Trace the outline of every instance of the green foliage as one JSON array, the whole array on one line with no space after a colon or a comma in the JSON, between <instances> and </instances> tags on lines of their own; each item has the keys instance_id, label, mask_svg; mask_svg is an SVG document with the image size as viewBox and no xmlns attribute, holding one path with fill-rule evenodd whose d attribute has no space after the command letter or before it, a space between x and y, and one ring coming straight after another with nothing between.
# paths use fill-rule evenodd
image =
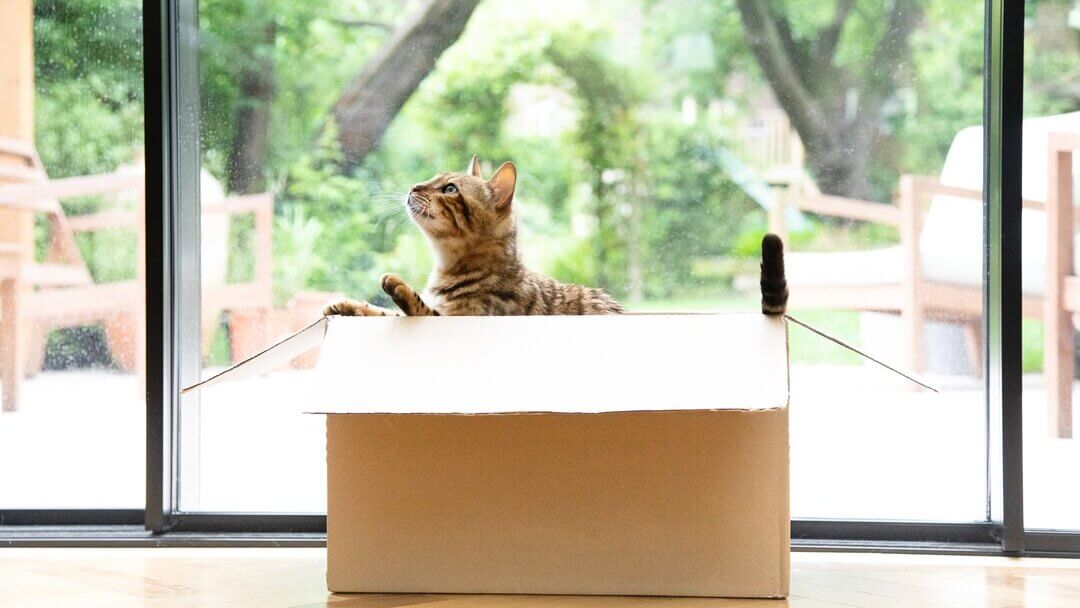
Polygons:
<instances>
[{"instance_id":1,"label":"green foliage","mask_svg":"<svg viewBox=\"0 0 1080 608\"><path fill-rule=\"evenodd\" d=\"M104 329L98 324L89 326L66 328L52 332L47 338L43 369L103 368L107 370L116 366L109 349Z\"/></svg>"},{"instance_id":2,"label":"green foliage","mask_svg":"<svg viewBox=\"0 0 1080 608\"><path fill-rule=\"evenodd\" d=\"M136 256L137 238L134 229L119 228L79 234L76 239L77 245L84 258L94 262L89 264L93 281L100 283L133 280L136 276Z\"/></svg>"},{"instance_id":3,"label":"green foliage","mask_svg":"<svg viewBox=\"0 0 1080 608\"><path fill-rule=\"evenodd\" d=\"M1080 96L1076 94L1080 74L1080 35L1070 21L1070 11L1076 12L1075 2L1063 0L1028 0L1025 5L1028 14L1029 32L1025 37L1024 116L1033 117L1080 110Z\"/></svg>"},{"instance_id":4,"label":"green foliage","mask_svg":"<svg viewBox=\"0 0 1080 608\"><path fill-rule=\"evenodd\" d=\"M292 253L288 260L297 262L296 266L280 279L290 282L281 286L280 299L303 288L342 292L381 303L388 302L378 286L381 273L393 270L414 281L424 278L422 274L395 269L387 264L389 255L400 248L412 253L418 248L406 244L401 235L411 228L404 214L404 189L396 189L372 176L364 180L364 169L356 176L341 175L336 169L340 154L332 126L324 134L320 145L312 152L305 154L289 168L286 189L280 198L282 210L287 210L284 241L277 253Z\"/></svg>"},{"instance_id":5,"label":"green foliage","mask_svg":"<svg viewBox=\"0 0 1080 608\"><path fill-rule=\"evenodd\" d=\"M143 112L142 102L141 3L137 0L36 0L34 4L35 70L35 146L49 175L54 178L107 172L134 161L142 145ZM115 229L77 235L76 242L95 281L103 282L135 279L136 270L136 237L133 229ZM75 328L51 335L47 346L48 366L111 365L100 328ZM61 201L70 216L103 210L108 203L98 196ZM43 259L51 237L47 222L40 216L35 226L35 247L38 259Z\"/></svg>"},{"instance_id":6,"label":"green foliage","mask_svg":"<svg viewBox=\"0 0 1080 608\"><path fill-rule=\"evenodd\" d=\"M35 145L51 176L61 177L111 171L121 164L130 163L142 144L142 94L141 3L137 0L39 0L34 3L36 109Z\"/></svg>"},{"instance_id":7,"label":"green foliage","mask_svg":"<svg viewBox=\"0 0 1080 608\"><path fill-rule=\"evenodd\" d=\"M924 19L927 27L917 30L912 37L914 72L912 79L912 90L919 103L911 114L894 117L893 121L901 146L899 171L909 173L933 175L938 173L954 136L961 128L982 123L983 81L983 8L981 3L970 4L951 0L935 0L924 7Z\"/></svg>"},{"instance_id":8,"label":"green foliage","mask_svg":"<svg viewBox=\"0 0 1080 608\"><path fill-rule=\"evenodd\" d=\"M274 266L273 284L275 305L281 307L296 293L306 288L311 282L312 277L318 272L325 272L325 261L318 250L318 245L325 231L324 223L311 217L303 207L294 202L283 207L281 214L276 219L274 229L275 238L273 255L276 260L288 260L285 264L279 263Z\"/></svg>"},{"instance_id":9,"label":"green foliage","mask_svg":"<svg viewBox=\"0 0 1080 608\"><path fill-rule=\"evenodd\" d=\"M227 161L237 133L237 113L242 106L253 103L263 85L271 90L270 150L265 172L272 183L287 179L288 170L307 153L326 120L330 106L388 35L382 28L354 27L345 22L356 16L376 22L393 23L405 14L398 5L367 0L200 0L200 63L201 141L210 169L219 179L225 177Z\"/></svg>"},{"instance_id":10,"label":"green foliage","mask_svg":"<svg viewBox=\"0 0 1080 608\"><path fill-rule=\"evenodd\" d=\"M727 256L733 253L746 217L757 215L753 202L726 174L720 157L726 146L717 129L704 125L687 125L668 119L649 123L646 137L649 174L650 203L643 214L643 240L646 245L646 298L665 298L708 287L692 271L694 259L701 257Z\"/></svg>"},{"instance_id":11,"label":"green foliage","mask_svg":"<svg viewBox=\"0 0 1080 608\"><path fill-rule=\"evenodd\" d=\"M1024 319L1022 325L1022 368L1024 373L1038 373L1043 370L1044 358L1043 354L1044 342L1044 326L1041 320L1033 319Z\"/></svg>"},{"instance_id":12,"label":"green foliage","mask_svg":"<svg viewBox=\"0 0 1080 608\"><path fill-rule=\"evenodd\" d=\"M817 364L836 364L857 365L865 363L859 356L844 348L825 340L820 339L803 328L794 327L789 338L790 358L793 362ZM860 313L852 311L807 310L798 312L799 319L849 344L860 344Z\"/></svg>"},{"instance_id":13,"label":"green foliage","mask_svg":"<svg viewBox=\"0 0 1080 608\"><path fill-rule=\"evenodd\" d=\"M445 53L390 127L380 146L356 171L342 173L330 108L388 36L386 27L356 27L356 20L398 25L416 5L365 0L200 0L200 132L204 167L224 182L236 140L238 112L260 97L247 78L259 74L270 106L269 151L263 171L277 204L274 228L274 301L279 306L301 289L339 291L387 305L377 279L388 270L421 285L432 263L428 245L403 212L403 198L410 185L441 171L462 171L473 153L481 156L487 176L504 160L514 160L520 170L516 204L526 262L563 280L600 285L643 308L741 300L731 294L734 275L753 272L766 215L728 175L724 161L740 133L727 130L770 93L747 44L735 0L589 0L577 3L523 3L512 0L484 0L459 42ZM137 0L36 0L37 147L51 175L58 177L110 171L133 161L142 144L142 74L140 4ZM957 130L982 121L983 6L979 1L927 0L900 78L902 87L882 118L886 135L851 153L869 155L876 198L892 199L900 172L937 174ZM1075 44L1055 46L1037 31L1029 33L1025 110L1030 116L1073 110L1080 63ZM841 31L836 62L852 80L875 67L867 60L883 33L886 2L859 0ZM788 240L800 250L859 249L898 241L895 228L816 220ZM79 245L97 281L131 279L135 268L133 231L119 230L79 236ZM835 15L836 2L775 1L772 8L787 14L795 42L806 52ZM244 280L253 274L251 218L234 218L230 225L230 280ZM824 315L820 321L845 338L858 333L857 317ZM70 215L95 212L105 204L100 198L64 202ZM40 250L49 238L44 224L38 228ZM846 86L823 78L814 87ZM1035 19L1038 3L1029 2L1029 18ZM684 114L684 103L704 110Z\"/></svg>"}]
</instances>

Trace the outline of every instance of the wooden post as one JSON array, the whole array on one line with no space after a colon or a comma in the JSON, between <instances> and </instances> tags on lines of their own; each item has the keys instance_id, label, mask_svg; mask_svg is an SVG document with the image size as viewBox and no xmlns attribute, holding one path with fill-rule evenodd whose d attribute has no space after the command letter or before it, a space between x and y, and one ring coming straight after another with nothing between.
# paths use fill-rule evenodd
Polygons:
<instances>
[{"instance_id":1,"label":"wooden post","mask_svg":"<svg viewBox=\"0 0 1080 608\"><path fill-rule=\"evenodd\" d=\"M1072 312L1066 309L1065 292L1065 279L1073 274L1073 217L1072 150L1051 135L1048 147L1046 217L1047 224L1046 283L1043 314L1044 330L1044 372L1049 430L1052 437L1069 438L1072 434L1072 392L1075 349Z\"/></svg>"},{"instance_id":2,"label":"wooden post","mask_svg":"<svg viewBox=\"0 0 1080 608\"><path fill-rule=\"evenodd\" d=\"M15 411L18 403L18 389L23 371L21 363L20 350L20 340L22 332L19 331L18 316L15 314L18 282L12 278L0 278L0 385L3 391L2 411Z\"/></svg>"},{"instance_id":3,"label":"wooden post","mask_svg":"<svg viewBox=\"0 0 1080 608\"><path fill-rule=\"evenodd\" d=\"M260 305L272 309L272 271L274 207L273 196L269 194L260 195L260 202L255 208L255 241L256 260L255 277Z\"/></svg>"},{"instance_id":4,"label":"wooden post","mask_svg":"<svg viewBox=\"0 0 1080 608\"><path fill-rule=\"evenodd\" d=\"M788 188L781 185L772 185L770 189L773 195L773 203L767 214L768 231L780 237L784 243L788 243L787 218L787 204Z\"/></svg>"},{"instance_id":5,"label":"wooden post","mask_svg":"<svg viewBox=\"0 0 1080 608\"><path fill-rule=\"evenodd\" d=\"M33 43L33 16L31 0L5 0L3 13L0 17L0 134L28 142L33 142L33 110L34 88Z\"/></svg>"},{"instance_id":6,"label":"wooden post","mask_svg":"<svg viewBox=\"0 0 1080 608\"><path fill-rule=\"evenodd\" d=\"M34 132L33 103L34 99L33 18L32 0L4 0L0 9L0 135L32 143ZM22 372L21 358L27 331L19 309L26 287L13 280L8 280L0 290L3 294L0 311L6 317L1 321L4 335L0 337L0 370L3 382L3 411L13 411L16 407ZM31 263L33 252L33 215L27 211L0 210L0 245L17 246L22 263ZM24 161L0 155L0 163L19 163L25 167Z\"/></svg>"}]
</instances>

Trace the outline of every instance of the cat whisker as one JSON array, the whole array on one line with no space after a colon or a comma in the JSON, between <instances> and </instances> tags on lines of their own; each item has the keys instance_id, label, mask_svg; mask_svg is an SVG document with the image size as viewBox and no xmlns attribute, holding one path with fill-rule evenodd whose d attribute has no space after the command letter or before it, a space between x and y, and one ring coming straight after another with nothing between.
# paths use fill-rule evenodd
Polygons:
<instances>
[{"instance_id":1,"label":"cat whisker","mask_svg":"<svg viewBox=\"0 0 1080 608\"><path fill-rule=\"evenodd\" d=\"M404 197L385 197L381 198L372 198L368 200L381 209L392 207L399 207L403 205Z\"/></svg>"},{"instance_id":2,"label":"cat whisker","mask_svg":"<svg viewBox=\"0 0 1080 608\"><path fill-rule=\"evenodd\" d=\"M378 214L375 217L374 226L376 227L380 224L386 219L393 215L392 211L388 210Z\"/></svg>"},{"instance_id":3,"label":"cat whisker","mask_svg":"<svg viewBox=\"0 0 1080 608\"><path fill-rule=\"evenodd\" d=\"M392 181L386 180L356 179L356 181L363 184L369 188L376 191L399 190L403 188L397 183Z\"/></svg>"},{"instance_id":4,"label":"cat whisker","mask_svg":"<svg viewBox=\"0 0 1080 608\"><path fill-rule=\"evenodd\" d=\"M373 205L378 209L379 214L387 213L404 208L404 202L405 198L403 195L399 196L396 195L392 197L388 195L378 196L379 197L373 196L368 199L372 202L377 204Z\"/></svg>"},{"instance_id":5,"label":"cat whisker","mask_svg":"<svg viewBox=\"0 0 1080 608\"><path fill-rule=\"evenodd\" d=\"M404 205L385 205L379 213L380 216L383 216L398 212L403 209L404 209Z\"/></svg>"},{"instance_id":6,"label":"cat whisker","mask_svg":"<svg viewBox=\"0 0 1080 608\"><path fill-rule=\"evenodd\" d=\"M384 212L402 208L404 207L403 201L399 199L397 200L388 200L384 201L379 205L380 209Z\"/></svg>"},{"instance_id":7,"label":"cat whisker","mask_svg":"<svg viewBox=\"0 0 1080 608\"><path fill-rule=\"evenodd\" d=\"M396 216L404 215L406 212L404 205L396 205L386 210L379 215L374 226L376 228L384 221Z\"/></svg>"}]
</instances>

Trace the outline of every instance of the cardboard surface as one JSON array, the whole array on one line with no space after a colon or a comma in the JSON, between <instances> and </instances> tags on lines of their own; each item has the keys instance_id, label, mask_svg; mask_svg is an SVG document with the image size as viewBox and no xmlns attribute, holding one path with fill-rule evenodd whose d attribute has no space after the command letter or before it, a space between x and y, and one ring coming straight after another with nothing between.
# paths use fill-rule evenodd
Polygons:
<instances>
[{"instance_id":1,"label":"cardboard surface","mask_svg":"<svg viewBox=\"0 0 1080 608\"><path fill-rule=\"evenodd\" d=\"M328 588L340 592L506 593L783 597L788 592L789 562L787 334L785 320L754 313L560 317L325 318L266 351L187 390L268 372L291 357L322 347L315 371L300 377L311 411L327 413L328 531Z\"/></svg>"},{"instance_id":2,"label":"cardboard surface","mask_svg":"<svg viewBox=\"0 0 1080 608\"><path fill-rule=\"evenodd\" d=\"M328 586L336 592L427 592L775 597L787 595L789 575L788 450L787 409L758 410L473 416L328 415Z\"/></svg>"},{"instance_id":3,"label":"cardboard surface","mask_svg":"<svg viewBox=\"0 0 1080 608\"><path fill-rule=\"evenodd\" d=\"M788 399L786 325L782 319L754 313L670 315L489 317L330 317L193 388L264 373L283 363L282 357L299 354L321 344L320 358L306 388L311 397L311 411L318 413L440 413L583 412L712 409L755 409L785 407Z\"/></svg>"}]
</instances>

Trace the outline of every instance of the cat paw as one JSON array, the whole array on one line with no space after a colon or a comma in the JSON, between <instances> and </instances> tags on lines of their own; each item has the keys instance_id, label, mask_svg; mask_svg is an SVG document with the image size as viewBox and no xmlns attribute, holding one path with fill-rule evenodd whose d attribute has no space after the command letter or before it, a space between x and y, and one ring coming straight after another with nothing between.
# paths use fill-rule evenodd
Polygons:
<instances>
[{"instance_id":1,"label":"cat paw","mask_svg":"<svg viewBox=\"0 0 1080 608\"><path fill-rule=\"evenodd\" d=\"M381 285L384 291L403 312L408 316L415 316L423 314L424 309L421 301L419 297L412 288L399 277L393 274L387 273L382 276Z\"/></svg>"},{"instance_id":2,"label":"cat paw","mask_svg":"<svg viewBox=\"0 0 1080 608\"><path fill-rule=\"evenodd\" d=\"M384 273L381 278L381 286L384 292L389 296L394 297L394 294L397 288L401 286L407 286L404 280L397 275L392 273Z\"/></svg>"},{"instance_id":3,"label":"cat paw","mask_svg":"<svg viewBox=\"0 0 1080 608\"><path fill-rule=\"evenodd\" d=\"M324 307L323 312L324 316L374 316L374 308L367 303L355 300L346 299L331 302Z\"/></svg>"},{"instance_id":4,"label":"cat paw","mask_svg":"<svg viewBox=\"0 0 1080 608\"><path fill-rule=\"evenodd\" d=\"M352 316L352 312L354 308L355 301L345 299L347 300L343 300L333 301L324 306L323 313L324 316Z\"/></svg>"}]
</instances>

